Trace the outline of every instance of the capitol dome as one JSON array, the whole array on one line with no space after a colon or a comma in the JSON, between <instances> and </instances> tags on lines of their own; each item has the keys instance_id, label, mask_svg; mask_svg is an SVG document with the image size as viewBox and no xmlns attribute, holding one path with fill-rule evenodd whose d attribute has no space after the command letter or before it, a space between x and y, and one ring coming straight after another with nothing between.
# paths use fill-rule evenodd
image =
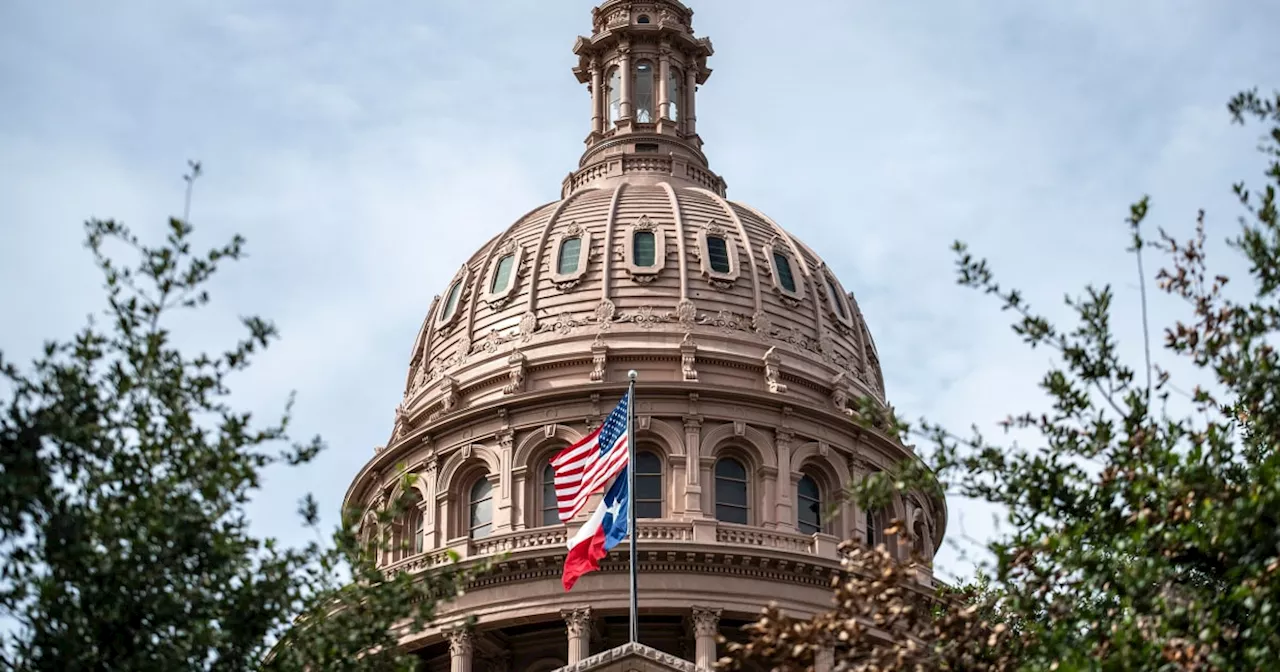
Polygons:
<instances>
[{"instance_id":1,"label":"capitol dome","mask_svg":"<svg viewBox=\"0 0 1280 672\"><path fill-rule=\"evenodd\" d=\"M894 552L932 557L945 527L945 505L931 496L897 498L890 510L866 512L841 499L842 484L915 456L897 440L849 419L858 398L886 404L880 360L858 304L818 255L762 212L727 198L725 181L711 170L697 132L696 91L710 76L711 41L693 34L691 9L676 0L609 0L593 10L593 34L576 40L577 77L591 92L591 128L579 166L563 180L560 199L532 210L464 261L430 308L411 349L403 402L396 408L390 439L352 481L346 503L372 512L392 498L403 468L415 472L417 506L389 532L397 546L378 559L389 571L429 571L453 550L466 561L507 553L495 569L443 609L436 624L403 639L428 665L464 672L479 664L540 672L568 665L581 669L609 668L625 657L642 657L662 669L706 668L715 657L715 634L731 635L771 600L800 615L827 608L840 539L883 541L887 520L901 518L914 534ZM627 556L617 552L567 593L558 580L570 532L557 518L549 458L599 425L625 391L628 370L639 372L635 399L641 644L626 646ZM919 568L922 583L932 582L928 565Z\"/></svg>"}]
</instances>

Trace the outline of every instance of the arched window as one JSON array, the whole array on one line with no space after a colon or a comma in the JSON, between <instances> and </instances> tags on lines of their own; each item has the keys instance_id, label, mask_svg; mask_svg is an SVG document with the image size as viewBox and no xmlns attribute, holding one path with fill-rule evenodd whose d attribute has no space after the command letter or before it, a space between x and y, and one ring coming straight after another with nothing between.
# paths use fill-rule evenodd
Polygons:
<instances>
[{"instance_id":1,"label":"arched window","mask_svg":"<svg viewBox=\"0 0 1280 672\"><path fill-rule=\"evenodd\" d=\"M840 291L836 288L835 284L829 277L826 282L829 293L829 297L837 313L842 320L847 319L848 315L847 310L842 299Z\"/></svg>"},{"instance_id":2,"label":"arched window","mask_svg":"<svg viewBox=\"0 0 1280 672\"><path fill-rule=\"evenodd\" d=\"M639 61L635 68L633 92L634 114L635 120L639 123L651 123L653 119L654 93L654 75L652 63L648 61Z\"/></svg>"},{"instance_id":3,"label":"arched window","mask_svg":"<svg viewBox=\"0 0 1280 672\"><path fill-rule=\"evenodd\" d=\"M647 15L639 15L637 22L639 24L650 24L650 17Z\"/></svg>"},{"instance_id":4,"label":"arched window","mask_svg":"<svg viewBox=\"0 0 1280 672\"><path fill-rule=\"evenodd\" d=\"M560 524L556 491L554 480L555 472L551 465L547 463L542 472L541 520L542 527Z\"/></svg>"},{"instance_id":5,"label":"arched window","mask_svg":"<svg viewBox=\"0 0 1280 672\"><path fill-rule=\"evenodd\" d=\"M715 515L717 520L730 523L747 524L749 517L747 470L741 462L733 458L722 458L716 462L714 470L715 476Z\"/></svg>"},{"instance_id":6,"label":"arched window","mask_svg":"<svg viewBox=\"0 0 1280 672\"><path fill-rule=\"evenodd\" d=\"M667 84L667 95L669 103L669 118L673 121L679 121L679 112L681 108L682 76L679 70L673 67L669 69L669 74Z\"/></svg>"},{"instance_id":7,"label":"arched window","mask_svg":"<svg viewBox=\"0 0 1280 672\"><path fill-rule=\"evenodd\" d=\"M563 239L560 244L559 255L557 262L557 273L563 275L575 273L578 271L582 240L581 237L577 236Z\"/></svg>"},{"instance_id":8,"label":"arched window","mask_svg":"<svg viewBox=\"0 0 1280 672\"><path fill-rule=\"evenodd\" d=\"M439 319L442 323L451 319L455 311L461 291L462 279L460 278L451 285L446 295L446 298L441 310Z\"/></svg>"},{"instance_id":9,"label":"arched window","mask_svg":"<svg viewBox=\"0 0 1280 672\"><path fill-rule=\"evenodd\" d=\"M621 113L621 78L619 69L615 67L610 70L607 87L608 113L608 120L611 125L616 124L620 117Z\"/></svg>"},{"instance_id":10,"label":"arched window","mask_svg":"<svg viewBox=\"0 0 1280 672\"><path fill-rule=\"evenodd\" d=\"M482 476L472 486L469 493L469 538L478 539L488 536L492 530L492 517L493 513L492 500L492 485L487 477Z\"/></svg>"},{"instance_id":11,"label":"arched window","mask_svg":"<svg viewBox=\"0 0 1280 672\"><path fill-rule=\"evenodd\" d=\"M800 532L806 534L812 534L822 532L822 505L820 488L814 478L808 475L804 475L797 484L797 525Z\"/></svg>"},{"instance_id":12,"label":"arched window","mask_svg":"<svg viewBox=\"0 0 1280 672\"><path fill-rule=\"evenodd\" d=\"M640 230L633 233L633 258L632 262L635 266L646 268L656 266L656 239L654 231Z\"/></svg>"},{"instance_id":13,"label":"arched window","mask_svg":"<svg viewBox=\"0 0 1280 672\"><path fill-rule=\"evenodd\" d=\"M884 531L885 532L887 520L886 512L882 509L874 509L868 511L866 515L866 542L869 547L873 547L886 542Z\"/></svg>"},{"instance_id":14,"label":"arched window","mask_svg":"<svg viewBox=\"0 0 1280 672\"><path fill-rule=\"evenodd\" d=\"M635 481L636 492L635 499L637 518L661 518L663 513L662 463L660 458L651 451L641 451L636 454Z\"/></svg>"},{"instance_id":15,"label":"arched window","mask_svg":"<svg viewBox=\"0 0 1280 672\"><path fill-rule=\"evenodd\" d=\"M503 292L508 288L511 278L512 269L514 265L515 257L513 253L502 256L497 263L495 271L491 282L490 293L495 294L499 294Z\"/></svg>"},{"instance_id":16,"label":"arched window","mask_svg":"<svg viewBox=\"0 0 1280 672\"><path fill-rule=\"evenodd\" d=\"M706 239L708 259L711 269L716 272L721 273L730 273L731 267L727 240L722 236L716 236L708 235Z\"/></svg>"},{"instance_id":17,"label":"arched window","mask_svg":"<svg viewBox=\"0 0 1280 672\"><path fill-rule=\"evenodd\" d=\"M773 254L774 265L777 271L779 283L785 291L794 293L797 289L790 262L787 256L776 250Z\"/></svg>"}]
</instances>

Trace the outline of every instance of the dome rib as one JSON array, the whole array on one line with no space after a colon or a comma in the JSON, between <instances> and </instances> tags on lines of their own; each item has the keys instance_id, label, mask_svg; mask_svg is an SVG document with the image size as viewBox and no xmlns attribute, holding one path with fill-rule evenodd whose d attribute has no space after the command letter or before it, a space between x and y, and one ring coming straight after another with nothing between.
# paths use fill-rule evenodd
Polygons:
<instances>
[{"instance_id":1,"label":"dome rib","mask_svg":"<svg viewBox=\"0 0 1280 672\"><path fill-rule=\"evenodd\" d=\"M594 192L597 188L586 188L573 193L559 202L544 226L539 238L530 275L531 279L528 297L525 319L531 318L536 321L536 316L538 289L543 258L546 251L546 243L552 229L558 222L565 209L579 197L583 194Z\"/></svg>"},{"instance_id":2,"label":"dome rib","mask_svg":"<svg viewBox=\"0 0 1280 672\"><path fill-rule=\"evenodd\" d=\"M760 314L764 309L759 271L756 259L751 249L750 239L745 226L736 212L724 198L710 190L698 187L690 190L702 194L714 200L725 212L735 225L742 245L746 252L752 275L754 307L756 314Z\"/></svg>"},{"instance_id":3,"label":"dome rib","mask_svg":"<svg viewBox=\"0 0 1280 672\"><path fill-rule=\"evenodd\" d=\"M662 182L658 185L665 190L669 198L675 225L679 263L680 296L679 302L689 301L688 290L688 264L683 215L675 191L669 182Z\"/></svg>"},{"instance_id":4,"label":"dome rib","mask_svg":"<svg viewBox=\"0 0 1280 672\"><path fill-rule=\"evenodd\" d=\"M602 268L602 302L611 302L612 270L612 256L611 249L619 204L624 189L629 185L625 182L620 182L615 189L612 197L606 222L603 245L604 249Z\"/></svg>"}]
</instances>

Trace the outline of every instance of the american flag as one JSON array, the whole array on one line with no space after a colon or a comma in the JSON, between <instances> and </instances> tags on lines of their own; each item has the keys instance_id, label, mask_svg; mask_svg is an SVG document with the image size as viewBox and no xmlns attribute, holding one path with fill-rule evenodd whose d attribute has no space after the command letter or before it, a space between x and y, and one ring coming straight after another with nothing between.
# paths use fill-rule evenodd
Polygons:
<instances>
[{"instance_id":1,"label":"american flag","mask_svg":"<svg viewBox=\"0 0 1280 672\"><path fill-rule=\"evenodd\" d=\"M629 393L624 395L602 425L582 440L558 453L551 461L554 471L554 479L560 520L567 523L582 509L590 495L600 489L628 463L627 423L629 402Z\"/></svg>"}]
</instances>

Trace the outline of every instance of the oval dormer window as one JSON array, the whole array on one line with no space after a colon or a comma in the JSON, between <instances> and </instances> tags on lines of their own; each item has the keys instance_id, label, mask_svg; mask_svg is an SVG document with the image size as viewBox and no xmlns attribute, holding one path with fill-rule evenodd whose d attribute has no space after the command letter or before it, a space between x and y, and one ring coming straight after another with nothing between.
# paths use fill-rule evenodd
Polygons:
<instances>
[{"instance_id":1,"label":"oval dormer window","mask_svg":"<svg viewBox=\"0 0 1280 672\"><path fill-rule=\"evenodd\" d=\"M580 237L565 238L561 243L557 263L557 274L565 275L569 274L576 273L578 269L582 240Z\"/></svg>"},{"instance_id":2,"label":"oval dormer window","mask_svg":"<svg viewBox=\"0 0 1280 672\"><path fill-rule=\"evenodd\" d=\"M731 268L727 240L722 236L707 236L706 242L707 246L708 262L712 270L718 273L731 273Z\"/></svg>"},{"instance_id":3,"label":"oval dormer window","mask_svg":"<svg viewBox=\"0 0 1280 672\"><path fill-rule=\"evenodd\" d=\"M499 294L508 289L511 279L511 274L514 264L515 254L507 254L500 258L498 262L491 282L490 293L495 294Z\"/></svg>"},{"instance_id":4,"label":"oval dormer window","mask_svg":"<svg viewBox=\"0 0 1280 672\"><path fill-rule=\"evenodd\" d=\"M797 289L790 262L786 255L779 252L774 252L774 264L778 274L779 284L785 291L795 293Z\"/></svg>"},{"instance_id":5,"label":"oval dormer window","mask_svg":"<svg viewBox=\"0 0 1280 672\"><path fill-rule=\"evenodd\" d=\"M440 321L444 322L451 319L456 309L458 300L461 290L462 280L458 279L452 284L447 292L445 301L440 316Z\"/></svg>"},{"instance_id":6,"label":"oval dormer window","mask_svg":"<svg viewBox=\"0 0 1280 672\"><path fill-rule=\"evenodd\" d=\"M656 265L656 242L655 233L651 231L636 231L633 235L633 264L638 267L649 268Z\"/></svg>"}]
</instances>

